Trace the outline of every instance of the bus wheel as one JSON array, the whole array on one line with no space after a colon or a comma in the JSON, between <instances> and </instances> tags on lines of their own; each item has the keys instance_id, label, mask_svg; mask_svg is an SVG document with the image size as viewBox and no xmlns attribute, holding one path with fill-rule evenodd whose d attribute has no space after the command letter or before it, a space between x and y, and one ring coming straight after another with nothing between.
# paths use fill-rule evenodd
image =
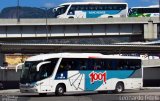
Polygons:
<instances>
[{"instance_id":1,"label":"bus wheel","mask_svg":"<svg viewBox=\"0 0 160 101\"><path fill-rule=\"evenodd\" d=\"M113 16L108 16L108 18L113 18Z\"/></svg>"},{"instance_id":2,"label":"bus wheel","mask_svg":"<svg viewBox=\"0 0 160 101\"><path fill-rule=\"evenodd\" d=\"M115 89L115 93L122 93L124 90L124 84L120 82L118 82Z\"/></svg>"},{"instance_id":3,"label":"bus wheel","mask_svg":"<svg viewBox=\"0 0 160 101\"><path fill-rule=\"evenodd\" d=\"M56 90L55 94L59 96L62 96L63 95L65 91L65 87L63 85L59 84L56 88Z\"/></svg>"},{"instance_id":4,"label":"bus wheel","mask_svg":"<svg viewBox=\"0 0 160 101\"><path fill-rule=\"evenodd\" d=\"M72 16L68 17L71 18L75 18Z\"/></svg>"},{"instance_id":5,"label":"bus wheel","mask_svg":"<svg viewBox=\"0 0 160 101\"><path fill-rule=\"evenodd\" d=\"M42 97L47 95L47 93L39 93L39 96L43 96Z\"/></svg>"}]
</instances>

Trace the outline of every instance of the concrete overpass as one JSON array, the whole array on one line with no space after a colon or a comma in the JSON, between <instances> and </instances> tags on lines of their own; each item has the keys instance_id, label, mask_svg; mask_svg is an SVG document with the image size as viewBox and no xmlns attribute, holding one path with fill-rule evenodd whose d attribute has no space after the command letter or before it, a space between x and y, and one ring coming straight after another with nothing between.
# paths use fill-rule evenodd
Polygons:
<instances>
[{"instance_id":1,"label":"concrete overpass","mask_svg":"<svg viewBox=\"0 0 160 101\"><path fill-rule=\"evenodd\" d=\"M158 35L160 32L158 29L160 29L160 22L158 17L156 18L150 18L144 17L146 18L110 18L104 19L106 18L96 19L49 19L51 18L45 19L20 19L20 22L17 22L17 19L0 19L0 38L1 40L10 39L16 39L16 40L24 38L46 38L44 37L54 38L63 37L61 38L74 37L92 37L103 36L101 37L108 36L125 36L125 35L129 36L140 35L141 38L145 40L157 39Z\"/></svg>"},{"instance_id":2,"label":"concrete overpass","mask_svg":"<svg viewBox=\"0 0 160 101\"><path fill-rule=\"evenodd\" d=\"M64 52L92 52L92 53L96 52L108 54L128 53L159 53L160 51L160 45L155 45L131 44L97 44L49 44L31 43L0 43L0 53L34 53L47 53Z\"/></svg>"},{"instance_id":3,"label":"concrete overpass","mask_svg":"<svg viewBox=\"0 0 160 101\"><path fill-rule=\"evenodd\" d=\"M36 43L36 44L31 43L33 44L26 43L28 44L20 43L0 43L0 65L3 65L4 59L4 54L11 53L20 53L25 54L42 53L50 53L67 52L87 52L98 53L96 52L107 54L114 54L125 53L123 54L132 53L159 53L160 51L160 46L158 45L144 45L140 44L132 45L128 45L122 44L124 45L116 44L101 45L99 44L40 44Z\"/></svg>"}]
</instances>

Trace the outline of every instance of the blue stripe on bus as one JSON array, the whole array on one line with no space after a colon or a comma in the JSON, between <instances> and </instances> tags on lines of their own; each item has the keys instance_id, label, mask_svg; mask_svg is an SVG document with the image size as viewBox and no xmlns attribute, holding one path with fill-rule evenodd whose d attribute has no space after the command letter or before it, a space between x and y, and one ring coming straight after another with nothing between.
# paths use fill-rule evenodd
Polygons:
<instances>
[{"instance_id":1,"label":"blue stripe on bus","mask_svg":"<svg viewBox=\"0 0 160 101\"><path fill-rule=\"evenodd\" d=\"M90 11L88 10L86 11L86 10L82 12L86 12L86 19L87 18L97 18L101 16L102 15L108 14L109 15L115 15L119 13L120 12L122 11L120 10L106 10L108 11L102 10L96 10Z\"/></svg>"},{"instance_id":2,"label":"blue stripe on bus","mask_svg":"<svg viewBox=\"0 0 160 101\"><path fill-rule=\"evenodd\" d=\"M131 77L132 75L135 71L133 70L122 70L124 71L120 70L110 70L106 72L107 78L106 83L107 81L108 80L114 78L123 79ZM92 72L94 72L92 71L80 71L80 73L85 75L85 90L92 90L93 91L100 87L103 83L103 81L96 81L92 84L90 81L89 73L90 74ZM94 71L95 72L98 73L102 73L106 71Z\"/></svg>"}]
</instances>

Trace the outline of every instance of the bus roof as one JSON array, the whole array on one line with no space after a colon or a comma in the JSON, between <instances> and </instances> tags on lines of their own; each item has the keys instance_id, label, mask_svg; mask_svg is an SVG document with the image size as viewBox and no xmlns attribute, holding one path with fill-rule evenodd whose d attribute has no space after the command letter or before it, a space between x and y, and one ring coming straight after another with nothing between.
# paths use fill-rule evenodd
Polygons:
<instances>
[{"instance_id":1,"label":"bus roof","mask_svg":"<svg viewBox=\"0 0 160 101\"><path fill-rule=\"evenodd\" d=\"M64 5L77 4L126 4L127 6L127 3L121 3L115 2L117 3L113 2L108 3L110 2L69 2L67 3L60 4L62 5L60 6Z\"/></svg>"},{"instance_id":2,"label":"bus roof","mask_svg":"<svg viewBox=\"0 0 160 101\"><path fill-rule=\"evenodd\" d=\"M159 6L157 5L152 5L152 6L140 7L131 7L131 9L136 8L159 8Z\"/></svg>"},{"instance_id":3,"label":"bus roof","mask_svg":"<svg viewBox=\"0 0 160 101\"><path fill-rule=\"evenodd\" d=\"M42 54L34 56L31 57L26 60L29 61L41 61L54 58L111 58L122 59L120 58L127 59L140 59L140 57L131 56L127 56L115 55L104 55L100 53L53 53L51 54Z\"/></svg>"}]
</instances>

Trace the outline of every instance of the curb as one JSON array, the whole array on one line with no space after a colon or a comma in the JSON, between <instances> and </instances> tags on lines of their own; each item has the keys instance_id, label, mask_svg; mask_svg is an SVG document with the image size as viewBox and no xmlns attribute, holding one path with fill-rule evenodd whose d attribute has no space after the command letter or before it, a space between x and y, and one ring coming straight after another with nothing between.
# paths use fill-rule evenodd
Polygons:
<instances>
[{"instance_id":1,"label":"curb","mask_svg":"<svg viewBox=\"0 0 160 101\"><path fill-rule=\"evenodd\" d=\"M156 89L160 89L160 87L142 87L141 90L145 90Z\"/></svg>"},{"instance_id":2,"label":"curb","mask_svg":"<svg viewBox=\"0 0 160 101\"><path fill-rule=\"evenodd\" d=\"M0 94L5 93L13 93L20 92L19 89L9 89L7 90L0 90Z\"/></svg>"}]
</instances>

